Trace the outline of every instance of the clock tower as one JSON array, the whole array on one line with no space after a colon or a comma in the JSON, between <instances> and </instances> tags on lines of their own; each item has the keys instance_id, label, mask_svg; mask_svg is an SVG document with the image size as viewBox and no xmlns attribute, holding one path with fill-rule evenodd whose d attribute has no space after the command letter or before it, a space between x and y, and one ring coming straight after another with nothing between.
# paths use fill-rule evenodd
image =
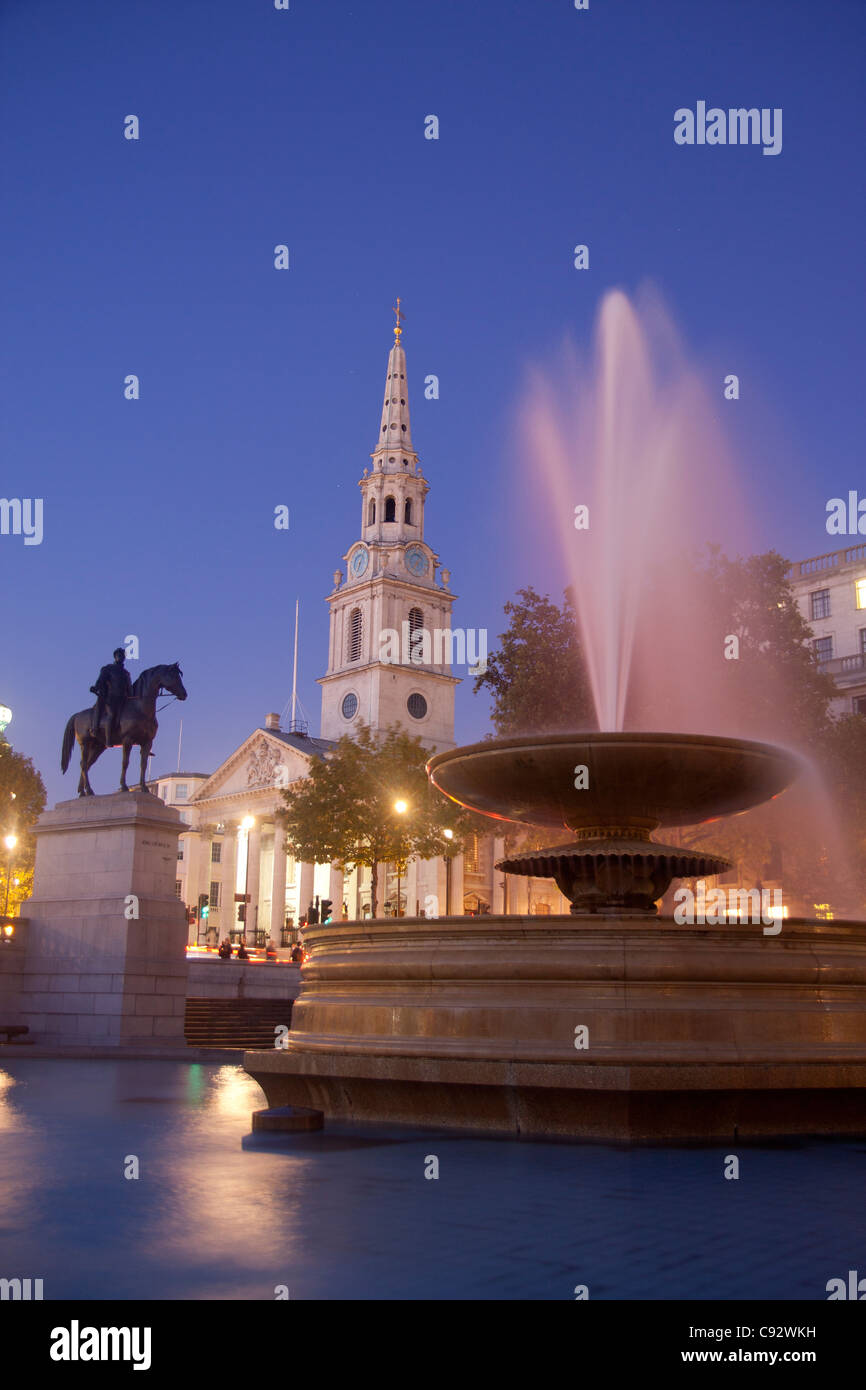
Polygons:
<instances>
[{"instance_id":1,"label":"clock tower","mask_svg":"<svg viewBox=\"0 0 866 1390\"><path fill-rule=\"evenodd\" d=\"M429 488L412 445L405 352L401 342L403 317L397 300L394 342L389 354L380 428L376 446L359 482L361 497L361 533L343 557L347 572L336 571L330 598L329 670L319 681L322 688L321 736L332 740L353 732L362 721L379 731L398 724L436 751L454 746L454 689L459 680L451 675L451 610L455 596L449 590L450 575L424 537L424 506Z\"/></svg>"}]
</instances>

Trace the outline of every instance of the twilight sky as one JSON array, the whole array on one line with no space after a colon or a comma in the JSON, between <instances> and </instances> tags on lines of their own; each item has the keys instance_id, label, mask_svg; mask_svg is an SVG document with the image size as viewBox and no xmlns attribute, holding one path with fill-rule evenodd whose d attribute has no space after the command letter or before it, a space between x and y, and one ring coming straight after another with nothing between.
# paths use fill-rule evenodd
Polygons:
<instances>
[{"instance_id":1,"label":"twilight sky","mask_svg":"<svg viewBox=\"0 0 866 1390\"><path fill-rule=\"evenodd\" d=\"M866 10L860 0L713 0L593 0L583 13L569 0L329 0L295 0L282 12L269 0L151 0L151 4L0 0L0 130L4 210L0 228L3 497L44 499L43 544L0 535L4 632L0 701L13 707L12 745L34 757L53 801L74 795L77 777L59 775L59 746L67 715L91 703L88 687L118 641L137 633L144 666L180 660L190 700L163 713L153 770L174 770L181 712L184 769L210 771L290 693L294 598L301 598L300 694L317 734L331 575L359 531L358 480L376 440L395 295L403 298L414 442L430 485L425 534L452 572L456 625L502 631L502 604L524 583L558 594L564 581L538 485L515 443L515 415L530 364L550 359L568 336L585 352L602 293L656 286L712 388L741 469L749 536L795 559L837 548L824 529L826 499L863 486L864 56ZM675 109L706 105L783 108L783 148L680 146L673 141ZM457 695L457 741L487 732L487 705L466 680ZM96 765L95 790L115 788L119 753ZM728 371L740 375L741 400L724 403L719 383ZM290 506L290 531L273 530L273 508ZM573 269L574 244L590 246L590 269ZM140 376L141 400L123 399L126 374ZM275 244L289 245L290 270L273 269ZM424 400L423 378L440 377L440 400ZM123 139L126 115L139 116L140 140ZM708 516L706 533L737 553L741 536L715 536ZM428 114L439 118L439 141L423 138Z\"/></svg>"}]
</instances>

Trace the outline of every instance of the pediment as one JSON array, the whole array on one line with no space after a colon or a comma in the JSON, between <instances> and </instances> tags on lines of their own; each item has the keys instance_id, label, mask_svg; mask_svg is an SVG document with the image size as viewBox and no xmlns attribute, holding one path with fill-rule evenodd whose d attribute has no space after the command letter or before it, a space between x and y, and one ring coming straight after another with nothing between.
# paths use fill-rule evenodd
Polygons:
<instances>
[{"instance_id":1,"label":"pediment","mask_svg":"<svg viewBox=\"0 0 866 1390\"><path fill-rule=\"evenodd\" d=\"M282 790L293 782L308 776L311 756L288 746L265 730L256 730L224 761L198 790L195 800L199 802L216 798L269 790Z\"/></svg>"}]
</instances>

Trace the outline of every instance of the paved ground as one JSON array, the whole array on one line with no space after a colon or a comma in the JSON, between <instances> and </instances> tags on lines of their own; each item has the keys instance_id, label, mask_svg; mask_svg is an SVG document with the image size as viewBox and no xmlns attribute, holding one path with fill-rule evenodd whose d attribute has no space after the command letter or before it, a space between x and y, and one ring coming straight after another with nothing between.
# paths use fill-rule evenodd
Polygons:
<instances>
[{"instance_id":1,"label":"paved ground","mask_svg":"<svg viewBox=\"0 0 866 1390\"><path fill-rule=\"evenodd\" d=\"M0 1277L43 1277L46 1298L272 1299L277 1285L287 1285L292 1299L573 1299L576 1284L586 1284L592 1299L826 1299L826 1281L858 1268L866 1276L866 1204L862 1201L865 1142L820 1141L761 1147L652 1149L498 1141L394 1130L382 1132L330 1125L323 1133L295 1137L250 1135L250 1112L265 1103L259 1088L236 1066L163 1061L14 1059L0 1053ZM724 1179L726 1152L740 1156L739 1180ZM424 1178L431 1156L439 1160L439 1179ZM135 1157L139 1178L123 1177Z\"/></svg>"}]
</instances>

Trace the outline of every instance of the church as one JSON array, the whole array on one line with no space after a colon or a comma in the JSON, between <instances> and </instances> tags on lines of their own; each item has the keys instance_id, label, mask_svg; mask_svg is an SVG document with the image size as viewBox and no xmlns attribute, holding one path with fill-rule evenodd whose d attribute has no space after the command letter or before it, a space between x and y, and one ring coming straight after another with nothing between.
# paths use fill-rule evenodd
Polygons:
<instances>
[{"instance_id":1,"label":"church","mask_svg":"<svg viewBox=\"0 0 866 1390\"><path fill-rule=\"evenodd\" d=\"M450 574L425 536L425 504L430 488L412 443L407 369L398 302L394 341L389 351L380 426L370 465L361 476L359 530L343 557L327 599L330 629L328 668L321 678L321 736L313 738L301 724L282 729L279 715L271 713L212 774L178 772L151 780L149 788L178 810L190 829L179 840L176 890L190 912L190 944L211 945L224 938L288 948L297 939L298 926L316 900L331 900L334 919L393 915L420 916L429 894L455 914L478 911L544 913L568 911L567 904L551 881L508 878L493 867L506 851L501 834L473 838L466 852L451 861L412 859L399 880L395 865L380 866L376 911L371 902L371 870L361 867L346 873L337 865L295 862L279 819L284 788L307 776L313 758L326 758L338 740L366 722L374 731L400 726L420 738L431 753L454 747L454 695L459 679L451 673L451 647L423 645L423 661L399 659L382 639L383 633L408 632L409 638L450 629L454 600Z\"/></svg>"}]
</instances>

